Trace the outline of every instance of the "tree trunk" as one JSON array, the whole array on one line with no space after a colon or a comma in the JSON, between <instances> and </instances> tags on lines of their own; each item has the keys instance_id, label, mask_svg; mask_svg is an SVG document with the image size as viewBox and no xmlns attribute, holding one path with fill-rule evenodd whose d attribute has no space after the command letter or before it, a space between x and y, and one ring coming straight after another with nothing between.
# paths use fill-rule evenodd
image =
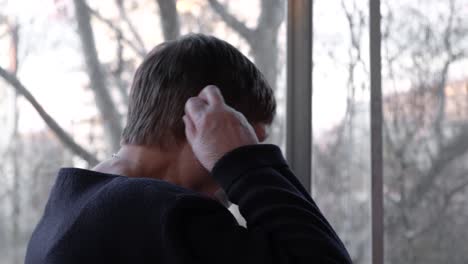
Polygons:
<instances>
[{"instance_id":1,"label":"tree trunk","mask_svg":"<svg viewBox=\"0 0 468 264\"><path fill-rule=\"evenodd\" d=\"M180 30L179 17L177 11L176 4L176 0L157 0L157 4L159 7L160 13L159 13L163 31L163 36L165 41L173 40L180 36Z\"/></svg>"},{"instance_id":2,"label":"tree trunk","mask_svg":"<svg viewBox=\"0 0 468 264\"><path fill-rule=\"evenodd\" d=\"M18 92L15 90L13 109L14 107L13 114L14 123L11 146L11 162L13 174L13 184L11 192L12 210L12 235L13 257L13 263L20 263L21 261L19 257L19 250L17 249L20 245L20 226L19 226L21 211L21 200L20 179L21 175L20 164L18 163L20 151L20 140L18 130L19 113L18 102ZM18 55L19 33L19 27L16 23L9 26L11 40L10 45L10 50L9 54L10 60L9 70L15 75L17 74L18 64Z\"/></svg>"},{"instance_id":3,"label":"tree trunk","mask_svg":"<svg viewBox=\"0 0 468 264\"><path fill-rule=\"evenodd\" d=\"M259 68L275 92L277 86L278 64L278 51L278 34L280 26L284 19L285 9L285 4L283 0L261 0L261 12L257 22L257 27L253 29L248 28L244 23L240 21L232 14L227 9L227 7L216 0L208 0L211 7L221 18L226 24L234 30L248 42L251 48L256 66Z\"/></svg>"},{"instance_id":4,"label":"tree trunk","mask_svg":"<svg viewBox=\"0 0 468 264\"><path fill-rule=\"evenodd\" d=\"M224 22L241 36L249 43L254 59L256 65L262 73L274 91L276 92L277 88L279 60L278 33L285 16L285 4L284 0L261 0L261 12L257 22L257 27L254 29L249 28L232 14L228 12L227 7L216 0L209 0L210 6L221 18ZM273 142L281 146L284 141L284 120L277 118L273 126L278 129L272 128L268 141Z\"/></svg>"},{"instance_id":5,"label":"tree trunk","mask_svg":"<svg viewBox=\"0 0 468 264\"><path fill-rule=\"evenodd\" d=\"M262 72L272 88L276 91L277 85L279 49L278 48L278 33L285 16L285 4L283 0L261 0L261 13L258 19L257 27L253 38L248 41L252 49L255 62L258 67Z\"/></svg>"},{"instance_id":6,"label":"tree trunk","mask_svg":"<svg viewBox=\"0 0 468 264\"><path fill-rule=\"evenodd\" d=\"M266 79L274 91L278 90L277 89L278 65L278 45L276 40L276 36L272 36L269 32L263 32L261 31L257 33L262 37L258 38L252 42L251 47L255 64L263 74Z\"/></svg>"},{"instance_id":7,"label":"tree trunk","mask_svg":"<svg viewBox=\"0 0 468 264\"><path fill-rule=\"evenodd\" d=\"M113 151L117 150L120 145L120 140L122 128L121 119L110 93L106 81L106 75L105 75L98 57L95 41L91 24L89 11L85 2L85 0L74 0L75 8L75 13L78 24L78 30L85 59L85 63L90 80L91 89L94 93L97 107L101 115L105 131L108 138L109 147Z\"/></svg>"},{"instance_id":8,"label":"tree trunk","mask_svg":"<svg viewBox=\"0 0 468 264\"><path fill-rule=\"evenodd\" d=\"M15 92L14 101L14 114L13 118L15 119L14 124L13 135L11 147L11 155L13 179L13 184L11 192L12 206L12 235L13 257L13 263L21 263L18 247L20 247L21 240L20 237L20 226L19 226L21 214L21 191L20 180L21 174L20 165L18 161L21 148L20 140L18 132L18 121L19 117L18 98L18 94L19 93Z\"/></svg>"}]
</instances>

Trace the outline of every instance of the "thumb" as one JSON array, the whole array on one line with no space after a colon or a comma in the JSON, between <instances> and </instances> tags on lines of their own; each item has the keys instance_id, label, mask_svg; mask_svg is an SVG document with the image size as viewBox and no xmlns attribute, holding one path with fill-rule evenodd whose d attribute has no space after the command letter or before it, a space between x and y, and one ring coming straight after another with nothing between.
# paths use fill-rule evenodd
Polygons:
<instances>
[{"instance_id":1,"label":"thumb","mask_svg":"<svg viewBox=\"0 0 468 264\"><path fill-rule=\"evenodd\" d=\"M190 119L191 119L192 123L198 121L200 117L204 114L205 111L208 106L207 102L202 99L198 97L192 97L187 100L187 101L185 105L185 115Z\"/></svg>"}]
</instances>

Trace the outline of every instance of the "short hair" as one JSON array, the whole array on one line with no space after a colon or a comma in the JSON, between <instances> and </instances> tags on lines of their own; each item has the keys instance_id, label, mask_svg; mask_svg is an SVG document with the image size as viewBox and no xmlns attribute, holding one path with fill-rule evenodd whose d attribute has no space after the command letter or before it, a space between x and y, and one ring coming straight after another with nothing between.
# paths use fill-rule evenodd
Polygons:
<instances>
[{"instance_id":1,"label":"short hair","mask_svg":"<svg viewBox=\"0 0 468 264\"><path fill-rule=\"evenodd\" d=\"M270 124L275 116L276 104L273 91L263 75L250 60L234 47L228 43L215 37L201 34L190 34L172 41L165 42L155 47L145 58L136 71L131 88L126 126L123 131L122 138L122 144L129 144L165 147L185 139L183 118L185 103L190 97L197 96L206 85L216 85L225 99L226 104L243 114L250 123L265 123Z\"/></svg>"}]
</instances>

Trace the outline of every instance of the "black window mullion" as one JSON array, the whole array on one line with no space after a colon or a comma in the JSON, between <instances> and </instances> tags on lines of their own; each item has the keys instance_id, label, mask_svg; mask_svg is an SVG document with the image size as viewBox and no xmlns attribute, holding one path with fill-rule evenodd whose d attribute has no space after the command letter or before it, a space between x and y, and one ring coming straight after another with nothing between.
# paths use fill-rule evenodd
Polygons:
<instances>
[{"instance_id":1,"label":"black window mullion","mask_svg":"<svg viewBox=\"0 0 468 264\"><path fill-rule=\"evenodd\" d=\"M383 202L383 147L382 126L383 122L382 101L381 55L381 23L380 0L369 0L370 22L369 20L370 30L370 113L371 135L371 220L372 226L371 230L372 234L372 263L377 264L382 264L384 261L384 249Z\"/></svg>"},{"instance_id":2,"label":"black window mullion","mask_svg":"<svg viewBox=\"0 0 468 264\"><path fill-rule=\"evenodd\" d=\"M286 121L287 125L286 154L289 164L306 189L310 192L311 186L311 164L312 134L311 130L312 124L312 39L312 0L288 0L288 7L287 30L287 117Z\"/></svg>"}]
</instances>

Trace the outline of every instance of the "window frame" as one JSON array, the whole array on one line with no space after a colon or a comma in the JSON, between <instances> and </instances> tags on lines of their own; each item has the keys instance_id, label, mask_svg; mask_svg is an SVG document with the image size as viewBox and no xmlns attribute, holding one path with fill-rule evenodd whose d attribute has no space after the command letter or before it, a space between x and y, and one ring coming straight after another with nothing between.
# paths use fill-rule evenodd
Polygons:
<instances>
[{"instance_id":1,"label":"window frame","mask_svg":"<svg viewBox=\"0 0 468 264\"><path fill-rule=\"evenodd\" d=\"M287 35L287 108L286 131L286 157L291 167L306 189L311 193L312 173L312 104L313 88L312 84L313 68L313 0L288 0ZM370 141L371 179L371 230L372 264L384 264L383 185L383 138L382 126L383 122L382 103L381 50L381 23L380 0L369 0L369 32L370 74L370 115L371 137ZM308 123L303 120L310 120Z\"/></svg>"},{"instance_id":2,"label":"window frame","mask_svg":"<svg viewBox=\"0 0 468 264\"><path fill-rule=\"evenodd\" d=\"M291 167L307 191L311 192L312 144L312 47L313 43L312 36L312 23L313 1L307 0L289 0L287 8L287 71L286 138L286 157ZM310 120L310 122L304 122L304 120Z\"/></svg>"}]
</instances>

